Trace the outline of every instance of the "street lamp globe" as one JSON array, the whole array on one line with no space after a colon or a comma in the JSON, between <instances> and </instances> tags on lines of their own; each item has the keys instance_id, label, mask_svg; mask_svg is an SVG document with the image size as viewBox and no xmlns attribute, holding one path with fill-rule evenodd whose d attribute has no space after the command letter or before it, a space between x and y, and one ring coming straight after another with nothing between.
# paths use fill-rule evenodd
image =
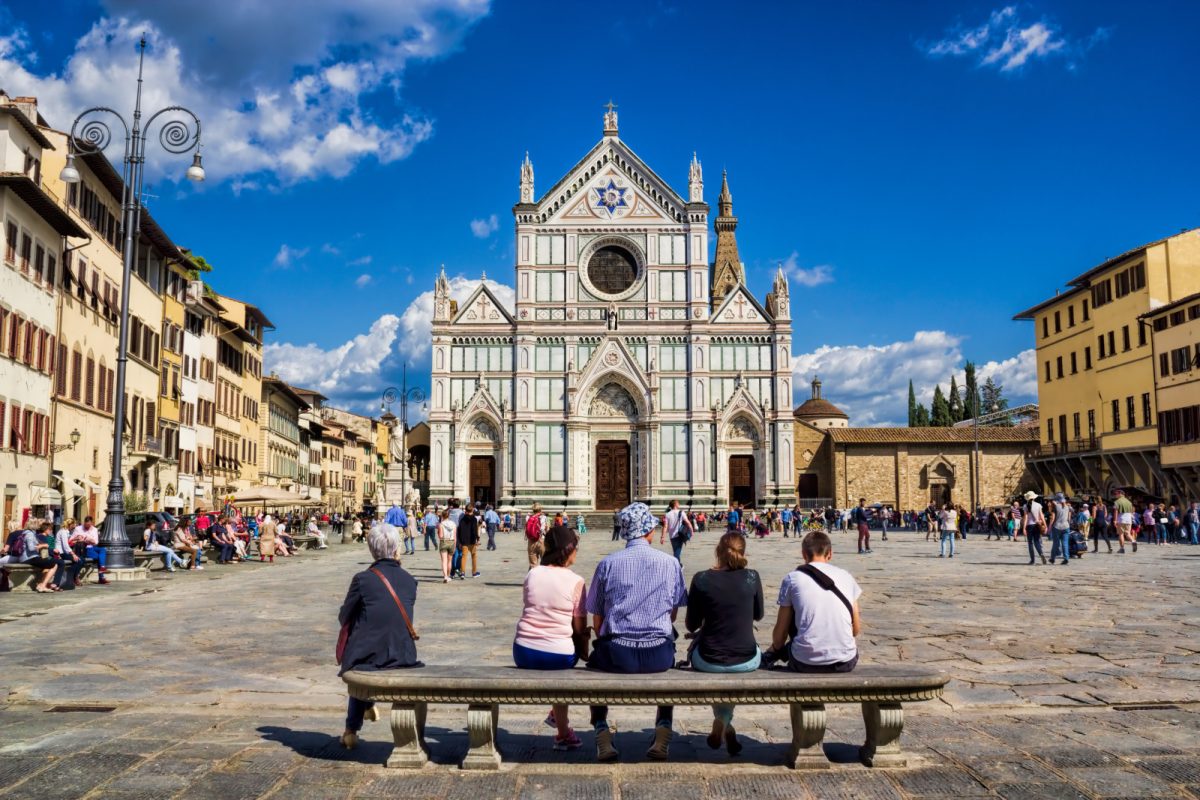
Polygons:
<instances>
[{"instance_id":1,"label":"street lamp globe","mask_svg":"<svg viewBox=\"0 0 1200 800\"><path fill-rule=\"evenodd\" d=\"M193 182L204 182L206 174L201 162L201 155L198 150L194 155L192 165L186 170L186 177Z\"/></svg>"},{"instance_id":2,"label":"street lamp globe","mask_svg":"<svg viewBox=\"0 0 1200 800\"><path fill-rule=\"evenodd\" d=\"M68 154L64 168L60 171L60 180L68 184L75 184L80 182L81 177L74 163L75 154Z\"/></svg>"},{"instance_id":3,"label":"street lamp globe","mask_svg":"<svg viewBox=\"0 0 1200 800\"><path fill-rule=\"evenodd\" d=\"M73 449L79 442L81 438L81 434L77 428L72 430L71 434L69 436L71 443Z\"/></svg>"}]
</instances>

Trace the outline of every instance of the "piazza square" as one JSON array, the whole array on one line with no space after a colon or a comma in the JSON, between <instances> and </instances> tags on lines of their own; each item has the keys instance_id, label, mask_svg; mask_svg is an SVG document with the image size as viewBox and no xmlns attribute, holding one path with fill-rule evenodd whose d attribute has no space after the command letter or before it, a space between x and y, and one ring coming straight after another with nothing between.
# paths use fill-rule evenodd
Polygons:
<instances>
[{"instance_id":1,"label":"piazza square","mask_svg":"<svg viewBox=\"0 0 1200 800\"><path fill-rule=\"evenodd\" d=\"M1194 212L1196 108L1185 103L1197 8L1115 4L901 7L649 5L609 9L495 2L310 2L301 13L269 0L237 5L85 2L69 13L18 0L0 18L0 378L0 798L511 798L523 800L705 798L1200 798L1200 227ZM1148 126L1129 110L1177 108Z\"/></svg>"}]
</instances>

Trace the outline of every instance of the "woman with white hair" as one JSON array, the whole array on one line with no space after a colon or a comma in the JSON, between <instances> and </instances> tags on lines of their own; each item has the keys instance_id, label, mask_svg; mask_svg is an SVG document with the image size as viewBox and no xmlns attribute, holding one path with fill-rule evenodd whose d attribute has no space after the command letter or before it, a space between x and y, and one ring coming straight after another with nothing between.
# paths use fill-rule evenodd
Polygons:
<instances>
[{"instance_id":1,"label":"woman with white hair","mask_svg":"<svg viewBox=\"0 0 1200 800\"><path fill-rule=\"evenodd\" d=\"M398 529L386 524L372 529L366 540L374 562L370 567L354 576L339 615L339 624L350 629L340 660L340 674L350 670L375 671L424 666L417 658L415 641L418 637L412 625L417 589L416 581L399 563L400 536ZM373 703L350 697L341 744L347 749L355 748L364 718L379 719Z\"/></svg>"}]
</instances>

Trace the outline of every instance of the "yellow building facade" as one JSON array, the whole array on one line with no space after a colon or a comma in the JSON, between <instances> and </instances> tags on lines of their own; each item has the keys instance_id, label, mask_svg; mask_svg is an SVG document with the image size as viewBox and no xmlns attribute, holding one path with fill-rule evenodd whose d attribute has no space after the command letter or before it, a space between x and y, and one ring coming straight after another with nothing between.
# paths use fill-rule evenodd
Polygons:
<instances>
[{"instance_id":1,"label":"yellow building facade","mask_svg":"<svg viewBox=\"0 0 1200 800\"><path fill-rule=\"evenodd\" d=\"M1070 281L1068 289L1014 317L1034 322L1038 372L1038 393L1041 421L1039 444L1029 463L1045 491L1062 491L1069 494L1108 493L1114 486L1129 487L1144 493L1159 494L1168 484L1159 462L1153 345L1142 314L1200 289L1200 230L1194 229L1138 247L1106 261Z\"/></svg>"},{"instance_id":2,"label":"yellow building facade","mask_svg":"<svg viewBox=\"0 0 1200 800\"><path fill-rule=\"evenodd\" d=\"M1155 389L1159 460L1167 481L1171 500L1175 502L1200 500L1200 293L1190 295L1143 315L1151 330L1155 370Z\"/></svg>"}]
</instances>

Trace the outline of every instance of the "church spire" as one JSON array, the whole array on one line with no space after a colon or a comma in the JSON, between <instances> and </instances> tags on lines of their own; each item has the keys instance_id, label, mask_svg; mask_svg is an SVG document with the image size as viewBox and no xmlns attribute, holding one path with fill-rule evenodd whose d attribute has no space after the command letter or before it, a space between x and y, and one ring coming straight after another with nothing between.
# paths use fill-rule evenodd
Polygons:
<instances>
[{"instance_id":1,"label":"church spire","mask_svg":"<svg viewBox=\"0 0 1200 800\"><path fill-rule=\"evenodd\" d=\"M531 204L535 202L534 197L534 175L533 166L530 160L528 151L526 151L525 157L520 170L520 202L523 204Z\"/></svg>"},{"instance_id":2,"label":"church spire","mask_svg":"<svg viewBox=\"0 0 1200 800\"><path fill-rule=\"evenodd\" d=\"M738 285L744 285L745 278L737 247L735 233L738 220L733 214L732 198L728 185L727 174L723 171L721 192L719 198L719 213L713 223L718 235L712 277L712 302L715 307Z\"/></svg>"},{"instance_id":3,"label":"church spire","mask_svg":"<svg viewBox=\"0 0 1200 800\"><path fill-rule=\"evenodd\" d=\"M703 178L701 165L695 152L689 168L689 203L703 203Z\"/></svg>"}]
</instances>

